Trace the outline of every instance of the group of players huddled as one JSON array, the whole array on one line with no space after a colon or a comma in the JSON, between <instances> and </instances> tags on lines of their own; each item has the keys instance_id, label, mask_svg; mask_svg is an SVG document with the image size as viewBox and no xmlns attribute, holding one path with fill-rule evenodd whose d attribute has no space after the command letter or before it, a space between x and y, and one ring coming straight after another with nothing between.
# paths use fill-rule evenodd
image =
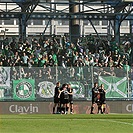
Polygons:
<instances>
[{"instance_id":1,"label":"group of players huddled","mask_svg":"<svg viewBox=\"0 0 133 133\"><path fill-rule=\"evenodd\" d=\"M68 114L69 111L71 115L72 113L73 115L73 89L72 89L70 84L63 84L62 87L60 82L57 82L56 85L54 93L54 103L53 110L53 114ZM69 110L70 108L70 112Z\"/></svg>"},{"instance_id":2,"label":"group of players huddled","mask_svg":"<svg viewBox=\"0 0 133 133\"><path fill-rule=\"evenodd\" d=\"M94 84L94 87L92 89L92 103L91 110L91 114L94 114L94 111L93 113L95 105L99 106L98 107L98 111L96 113L102 112L100 113L103 114L105 113L106 103L106 96L105 98L106 92L104 88L104 86L102 83L99 87L97 82L96 81Z\"/></svg>"},{"instance_id":3,"label":"group of players huddled","mask_svg":"<svg viewBox=\"0 0 133 133\"><path fill-rule=\"evenodd\" d=\"M57 82L56 85L54 93L54 99L53 114L68 114L69 111L71 115L72 113L73 115L73 89L72 89L70 84L63 84L62 87L60 82ZM106 92L104 88L104 86L102 83L99 87L98 84L99 83L94 83L94 87L92 89L92 101L91 112L89 113L93 114L101 112L101 114L104 114L105 112L106 103L106 99L105 96ZM98 111L94 113L95 108L96 106L98 107Z\"/></svg>"}]
</instances>

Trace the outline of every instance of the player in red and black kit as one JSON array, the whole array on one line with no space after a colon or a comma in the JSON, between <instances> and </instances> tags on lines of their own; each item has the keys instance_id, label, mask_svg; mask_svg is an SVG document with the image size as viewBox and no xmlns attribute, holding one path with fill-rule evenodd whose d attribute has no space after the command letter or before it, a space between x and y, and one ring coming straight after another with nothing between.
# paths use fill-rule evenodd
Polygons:
<instances>
[{"instance_id":1,"label":"player in red and black kit","mask_svg":"<svg viewBox=\"0 0 133 133\"><path fill-rule=\"evenodd\" d=\"M96 82L95 81L94 86L92 89L92 103L91 110L91 114L93 114L93 110L95 105L98 101L99 99L98 100L99 90L98 83Z\"/></svg>"},{"instance_id":2,"label":"player in red and black kit","mask_svg":"<svg viewBox=\"0 0 133 133\"><path fill-rule=\"evenodd\" d=\"M61 112L60 111L60 101L58 95L59 97L60 89L60 82L57 82L56 85L54 92L54 103L53 110L53 114L55 114L55 109L57 106L57 113Z\"/></svg>"},{"instance_id":3,"label":"player in red and black kit","mask_svg":"<svg viewBox=\"0 0 133 133\"><path fill-rule=\"evenodd\" d=\"M67 89L69 93L69 103L70 113L73 114L73 89L72 89L70 84L69 83Z\"/></svg>"}]
</instances>

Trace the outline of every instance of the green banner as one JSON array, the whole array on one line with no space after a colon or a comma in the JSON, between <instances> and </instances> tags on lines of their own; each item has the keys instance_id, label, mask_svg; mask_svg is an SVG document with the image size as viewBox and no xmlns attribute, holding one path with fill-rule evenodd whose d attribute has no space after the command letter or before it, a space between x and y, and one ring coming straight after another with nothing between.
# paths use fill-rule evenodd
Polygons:
<instances>
[{"instance_id":1,"label":"green banner","mask_svg":"<svg viewBox=\"0 0 133 133\"><path fill-rule=\"evenodd\" d=\"M104 87L106 91L106 98L127 98L127 79L126 77L120 78L112 76L105 76L107 77L103 76L99 76L99 85L102 84L104 84Z\"/></svg>"},{"instance_id":2,"label":"green banner","mask_svg":"<svg viewBox=\"0 0 133 133\"><path fill-rule=\"evenodd\" d=\"M35 100L35 80L31 79L23 79L21 80L13 80L13 91L14 89L13 98L15 100Z\"/></svg>"}]
</instances>

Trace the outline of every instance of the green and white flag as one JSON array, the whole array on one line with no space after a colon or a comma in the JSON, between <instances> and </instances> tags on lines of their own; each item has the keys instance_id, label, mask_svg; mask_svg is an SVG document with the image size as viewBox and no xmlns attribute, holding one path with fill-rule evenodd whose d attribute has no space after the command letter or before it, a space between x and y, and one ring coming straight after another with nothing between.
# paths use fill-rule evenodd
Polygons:
<instances>
[{"instance_id":1,"label":"green and white flag","mask_svg":"<svg viewBox=\"0 0 133 133\"><path fill-rule=\"evenodd\" d=\"M14 89L13 98L15 100L35 100L35 80L31 79L23 79L21 80L13 80L13 91Z\"/></svg>"},{"instance_id":2,"label":"green and white flag","mask_svg":"<svg viewBox=\"0 0 133 133\"><path fill-rule=\"evenodd\" d=\"M106 91L106 98L127 98L127 79L126 77L120 78L112 76L106 76L108 77L103 76L99 76L99 85L102 84L104 84L104 87Z\"/></svg>"}]
</instances>

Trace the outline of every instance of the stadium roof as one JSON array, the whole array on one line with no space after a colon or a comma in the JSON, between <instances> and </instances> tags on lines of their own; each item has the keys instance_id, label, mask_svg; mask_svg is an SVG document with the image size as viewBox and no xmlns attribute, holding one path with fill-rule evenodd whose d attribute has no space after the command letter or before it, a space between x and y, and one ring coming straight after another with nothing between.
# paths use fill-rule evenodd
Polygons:
<instances>
[{"instance_id":1,"label":"stadium roof","mask_svg":"<svg viewBox=\"0 0 133 133\"><path fill-rule=\"evenodd\" d=\"M133 4L133 0L0 0L1 5L4 5L3 3L6 3L5 8L0 10L0 15L1 19L17 18L24 19L23 21L19 21L24 23L20 24L23 26L19 28L22 29L23 34L25 34L27 24L26 26L26 24L29 19L48 19L49 21L52 19L67 19L71 20L78 19L97 20L113 20L116 22L115 31L118 31L117 36L119 36L119 26L123 20L127 19L128 20L132 20L133 14L132 15L133 7L132 9ZM79 10L75 12L70 12L70 9L74 7L73 6L77 5L83 5L88 9L81 11ZM57 5L58 4L64 5L63 4L67 6L67 8L65 7L66 8L60 10L53 7L56 7L52 5ZM15 4L15 2L17 7L16 7L12 9L8 9L8 2L9 4L11 3ZM42 11L35 10L37 6L41 7ZM96 9L92 7L90 7L94 5L98 5L98 8ZM103 6L102 8L99 6ZM119 20L119 22L116 21Z\"/></svg>"}]
</instances>

